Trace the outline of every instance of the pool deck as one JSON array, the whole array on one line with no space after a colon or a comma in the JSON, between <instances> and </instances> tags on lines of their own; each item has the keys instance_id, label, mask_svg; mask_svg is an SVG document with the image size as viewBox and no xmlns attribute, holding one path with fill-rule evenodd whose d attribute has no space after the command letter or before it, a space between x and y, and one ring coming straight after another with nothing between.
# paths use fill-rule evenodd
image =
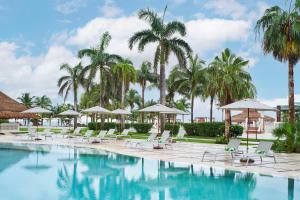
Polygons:
<instances>
[{"instance_id":1,"label":"pool deck","mask_svg":"<svg viewBox=\"0 0 300 200\"><path fill-rule=\"evenodd\" d=\"M233 163L229 154L217 156L215 163L214 160L214 156L206 156L204 161L202 161L202 155L205 150L209 150L215 152L217 151L224 152L224 145L213 144L193 143L183 142L173 143L172 148L156 150L152 148L152 144L148 144L142 148L134 148L133 145L125 145L125 140L110 140L95 144L88 143L87 140L83 142L81 138L63 138L60 136L55 136L52 141L51 137L46 140L34 141L30 140L23 136L17 136L9 134L4 135L0 135L0 142L5 143L29 143L36 144L59 145L64 145L100 149L122 154L150 159L177 162L198 165L217 167L233 170L256 173L273 176L286 177L297 179L300 179L300 154L296 154L276 153L277 164L273 162L273 158L264 158L261 164L259 157L255 157L255 163L248 166L239 162L239 158L236 158ZM254 152L254 147L250 145L249 153ZM246 147L241 145L240 149L246 152ZM132 144L139 141L142 140L132 140Z\"/></svg>"}]
</instances>

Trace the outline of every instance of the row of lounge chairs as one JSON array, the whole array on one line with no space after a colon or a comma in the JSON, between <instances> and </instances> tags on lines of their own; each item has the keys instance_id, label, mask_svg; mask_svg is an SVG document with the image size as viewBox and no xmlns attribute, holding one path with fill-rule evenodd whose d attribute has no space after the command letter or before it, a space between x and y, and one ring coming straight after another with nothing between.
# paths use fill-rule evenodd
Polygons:
<instances>
[{"instance_id":1,"label":"row of lounge chairs","mask_svg":"<svg viewBox=\"0 0 300 200\"><path fill-rule=\"evenodd\" d=\"M262 141L259 143L255 152L251 154L243 152L239 147L241 143L241 139L231 139L228 144L224 150L204 150L202 157L202 162L210 156L210 160L215 162L219 156L230 155L232 162L238 157L242 156L246 161L248 165L251 158L259 158L262 163L264 157L269 157L273 158L276 164L276 158L274 153L272 153L271 148L274 142ZM188 140L185 136L185 130L180 129L176 137L170 137L170 130L165 130L159 138L157 131L152 131L146 140L142 141L126 140L125 142L125 146L129 146L137 148L142 148L148 145L155 147L163 147L165 148L172 147L173 141L178 139L183 140L183 139ZM93 138L94 130L87 130L82 137L81 131L82 127L77 127L74 131L71 136L68 129L62 129L61 134L68 137L75 137L80 136L82 139L82 141L90 142L92 138L94 142L102 142L108 139L115 139L115 140L129 136L130 138L129 132L135 132L131 129L124 129L122 133L118 135L114 133L117 131L114 129L102 130ZM53 135L50 129L46 128L39 136L45 137L45 141L48 137L49 138L53 139ZM37 134L35 129L29 129L28 136L31 139L36 138Z\"/></svg>"},{"instance_id":2,"label":"row of lounge chairs","mask_svg":"<svg viewBox=\"0 0 300 200\"><path fill-rule=\"evenodd\" d=\"M240 158L242 157L245 161L247 165L248 165L250 161L256 158L259 158L261 163L263 162L263 158L270 157L268 158L273 158L275 164L277 162L275 154L271 151L271 148L273 144L273 142L269 141L260 141L254 153L246 153L239 149L239 148L241 141L240 139L231 139L228 144L225 148L224 151L211 151L207 150L203 152L202 161L204 161L205 157L209 155L212 155L214 159L212 160L215 162L218 156L230 155L233 163L236 158Z\"/></svg>"}]
</instances>

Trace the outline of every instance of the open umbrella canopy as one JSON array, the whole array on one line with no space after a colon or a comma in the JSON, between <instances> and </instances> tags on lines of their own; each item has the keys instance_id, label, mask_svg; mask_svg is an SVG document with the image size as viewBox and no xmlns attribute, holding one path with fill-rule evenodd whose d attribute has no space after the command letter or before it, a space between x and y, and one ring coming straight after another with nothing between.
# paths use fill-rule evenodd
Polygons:
<instances>
[{"instance_id":1,"label":"open umbrella canopy","mask_svg":"<svg viewBox=\"0 0 300 200\"><path fill-rule=\"evenodd\" d=\"M49 114L53 113L49 110L39 107L33 107L35 108L31 108L24 111L21 113L25 113L38 114Z\"/></svg>"},{"instance_id":2,"label":"open umbrella canopy","mask_svg":"<svg viewBox=\"0 0 300 200\"><path fill-rule=\"evenodd\" d=\"M112 113L108 110L104 108L99 106L94 106L96 107L92 107L84 110L81 112L90 113L94 113L104 114L108 114Z\"/></svg>"},{"instance_id":3,"label":"open umbrella canopy","mask_svg":"<svg viewBox=\"0 0 300 200\"><path fill-rule=\"evenodd\" d=\"M61 113L57 114L60 116L78 116L81 114L73 110L68 110L66 111L65 111Z\"/></svg>"},{"instance_id":4,"label":"open umbrella canopy","mask_svg":"<svg viewBox=\"0 0 300 200\"><path fill-rule=\"evenodd\" d=\"M157 104L150 106L142 109L138 111L141 112L146 112L161 113L174 113L175 111L171 108L168 107L161 104Z\"/></svg>"},{"instance_id":5,"label":"open umbrella canopy","mask_svg":"<svg viewBox=\"0 0 300 200\"><path fill-rule=\"evenodd\" d=\"M119 115L129 115L133 114L129 111L122 109L117 109L113 111L111 111L112 114Z\"/></svg>"},{"instance_id":6,"label":"open umbrella canopy","mask_svg":"<svg viewBox=\"0 0 300 200\"><path fill-rule=\"evenodd\" d=\"M262 111L276 111L276 109L272 107L262 103L254 99L245 99L243 100L237 101L233 103L220 107L221 109L236 110L252 109Z\"/></svg>"},{"instance_id":7,"label":"open umbrella canopy","mask_svg":"<svg viewBox=\"0 0 300 200\"><path fill-rule=\"evenodd\" d=\"M187 112L186 112L176 108L170 108L174 111L172 112L161 112L167 114L173 114L184 115L188 115L191 113Z\"/></svg>"}]
</instances>

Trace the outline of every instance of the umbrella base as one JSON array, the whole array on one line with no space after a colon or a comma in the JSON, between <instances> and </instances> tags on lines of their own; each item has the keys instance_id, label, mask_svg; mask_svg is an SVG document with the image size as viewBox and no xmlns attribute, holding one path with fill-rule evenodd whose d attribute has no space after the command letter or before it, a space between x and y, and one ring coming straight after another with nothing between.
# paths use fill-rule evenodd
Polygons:
<instances>
[{"instance_id":1,"label":"umbrella base","mask_svg":"<svg viewBox=\"0 0 300 200\"><path fill-rule=\"evenodd\" d=\"M254 159L248 158L241 158L240 161L242 163L254 163L255 162Z\"/></svg>"}]
</instances>

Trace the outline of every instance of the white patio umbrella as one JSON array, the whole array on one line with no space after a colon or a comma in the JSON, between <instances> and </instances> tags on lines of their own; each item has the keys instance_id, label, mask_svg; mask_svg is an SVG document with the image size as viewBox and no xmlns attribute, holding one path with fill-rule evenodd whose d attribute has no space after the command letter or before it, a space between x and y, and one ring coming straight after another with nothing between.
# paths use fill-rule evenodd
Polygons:
<instances>
[{"instance_id":1,"label":"white patio umbrella","mask_svg":"<svg viewBox=\"0 0 300 200\"><path fill-rule=\"evenodd\" d=\"M173 113L175 112L172 108L165 106L161 104L156 104L142 109L140 110L139 111L139 112L152 113L158 113L158 132L159 134L159 129L160 125L159 121L160 117L159 116L160 114Z\"/></svg>"},{"instance_id":2,"label":"white patio umbrella","mask_svg":"<svg viewBox=\"0 0 300 200\"><path fill-rule=\"evenodd\" d=\"M26 110L20 113L24 113L37 114L51 114L52 112L52 111L39 107L33 107L35 108L31 108ZM39 138L37 137L34 139L38 140ZM38 130L38 124L37 126L37 132Z\"/></svg>"},{"instance_id":3,"label":"white patio umbrella","mask_svg":"<svg viewBox=\"0 0 300 200\"><path fill-rule=\"evenodd\" d=\"M133 114L129 111L122 109L118 109L111 111L112 114L119 115L129 115Z\"/></svg>"},{"instance_id":4,"label":"white patio umbrella","mask_svg":"<svg viewBox=\"0 0 300 200\"><path fill-rule=\"evenodd\" d=\"M111 111L108 110L100 106L95 106L90 108L89 108L82 111L84 113L100 114L102 115L103 114L111 114ZM96 120L97 122L97 119Z\"/></svg>"},{"instance_id":5,"label":"white patio umbrella","mask_svg":"<svg viewBox=\"0 0 300 200\"><path fill-rule=\"evenodd\" d=\"M104 108L99 106L94 106L96 107L92 107L84 110L82 112L88 113L103 114L109 114L112 112Z\"/></svg>"},{"instance_id":6,"label":"white patio umbrella","mask_svg":"<svg viewBox=\"0 0 300 200\"><path fill-rule=\"evenodd\" d=\"M248 151L248 145L249 133L248 129L250 120L249 119L249 112L251 108L251 110L264 111L276 111L276 109L272 107L262 103L254 99L245 99L243 100L237 101L233 103L220 107L221 109L226 110L224 109L233 110L243 110L247 109L247 133L247 153Z\"/></svg>"},{"instance_id":7,"label":"white patio umbrella","mask_svg":"<svg viewBox=\"0 0 300 200\"><path fill-rule=\"evenodd\" d=\"M122 116L129 115L133 114L131 112L124 109L117 109L113 111L110 112L115 115L119 115L120 117L120 121L122 117ZM122 127L121 128L122 130Z\"/></svg>"},{"instance_id":8,"label":"white patio umbrella","mask_svg":"<svg viewBox=\"0 0 300 200\"><path fill-rule=\"evenodd\" d=\"M57 115L62 116L73 117L75 121L75 118L76 118L81 114L79 112L72 110L69 110L62 112ZM74 129L75 127L75 122L74 123ZM70 122L69 126L71 124ZM70 129L70 126L69 127Z\"/></svg>"}]
</instances>

